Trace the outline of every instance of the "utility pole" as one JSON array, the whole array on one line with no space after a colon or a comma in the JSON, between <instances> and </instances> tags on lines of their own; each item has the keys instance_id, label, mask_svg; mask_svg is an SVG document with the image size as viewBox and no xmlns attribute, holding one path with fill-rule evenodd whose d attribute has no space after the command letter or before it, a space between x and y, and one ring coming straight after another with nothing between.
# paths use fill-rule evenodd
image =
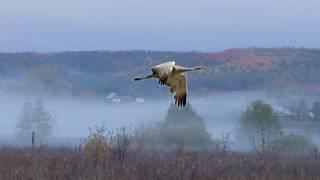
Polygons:
<instances>
[{"instance_id":1,"label":"utility pole","mask_svg":"<svg viewBox=\"0 0 320 180\"><path fill-rule=\"evenodd\" d=\"M34 149L35 145L35 131L32 131L32 149Z\"/></svg>"}]
</instances>

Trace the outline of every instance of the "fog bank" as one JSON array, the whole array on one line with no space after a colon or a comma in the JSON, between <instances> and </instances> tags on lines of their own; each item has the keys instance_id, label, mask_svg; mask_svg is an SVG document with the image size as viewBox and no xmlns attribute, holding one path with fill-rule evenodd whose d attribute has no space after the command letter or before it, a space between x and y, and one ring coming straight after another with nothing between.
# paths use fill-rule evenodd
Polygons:
<instances>
[{"instance_id":1,"label":"fog bank","mask_svg":"<svg viewBox=\"0 0 320 180\"><path fill-rule=\"evenodd\" d=\"M142 123L154 122L163 120L170 105L174 101L170 95L162 98L152 99L146 98L146 103L130 102L124 102L116 103L106 102L102 100L86 100L74 98L52 98L44 97L43 99L47 108L55 118L54 137L63 138L85 138L89 133L89 128L104 123L108 130L114 130L121 127L135 127ZM231 93L215 93L209 96L198 96L191 94L188 100L198 115L204 119L208 129L214 139L220 138L222 134L230 134L233 139L236 131L239 126L239 119L241 114L246 108L252 100L258 99L262 99L268 103L272 104L276 110L285 103L295 98L301 98L292 96L288 98L277 98L271 97L267 94L262 92L235 92ZM18 116L21 112L24 102L30 101L34 101L35 97L9 96L0 96L0 121L1 125L0 130L1 138L13 136L15 133L15 128ZM317 140L317 133L308 129L293 127L286 127L285 130L305 133L308 132L308 136L312 136L312 139ZM313 98L305 96L304 98L308 100Z\"/></svg>"}]
</instances>

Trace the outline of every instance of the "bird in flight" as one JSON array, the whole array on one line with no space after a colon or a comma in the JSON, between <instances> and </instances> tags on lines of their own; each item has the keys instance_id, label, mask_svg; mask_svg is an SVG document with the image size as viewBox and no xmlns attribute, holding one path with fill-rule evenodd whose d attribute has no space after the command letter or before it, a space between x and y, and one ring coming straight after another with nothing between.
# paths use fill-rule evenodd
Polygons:
<instances>
[{"instance_id":1,"label":"bird in flight","mask_svg":"<svg viewBox=\"0 0 320 180\"><path fill-rule=\"evenodd\" d=\"M153 78L157 78L160 85L165 85L169 87L171 93L174 93L175 103L178 107L183 107L186 105L187 97L187 81L186 77L185 72L202 70L206 70L205 68L201 66L190 68L188 68L176 65L174 61L169 61L171 62L167 62L151 67L152 74L144 77L140 77L133 79L136 81Z\"/></svg>"}]
</instances>

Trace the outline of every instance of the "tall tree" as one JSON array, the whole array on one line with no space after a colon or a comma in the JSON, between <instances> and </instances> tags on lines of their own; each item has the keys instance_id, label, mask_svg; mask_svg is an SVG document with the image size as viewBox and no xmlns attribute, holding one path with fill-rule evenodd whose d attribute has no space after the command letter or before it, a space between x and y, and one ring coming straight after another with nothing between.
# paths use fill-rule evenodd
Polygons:
<instances>
[{"instance_id":1,"label":"tall tree","mask_svg":"<svg viewBox=\"0 0 320 180\"><path fill-rule=\"evenodd\" d=\"M202 148L207 146L211 144L212 142L210 135L207 130L206 126L203 119L195 112L190 104L188 104L183 108L178 108L173 105L170 106L167 112L165 119L161 124L160 129L160 133L163 143L172 145L178 143L182 143L189 147L198 148Z\"/></svg>"},{"instance_id":2,"label":"tall tree","mask_svg":"<svg viewBox=\"0 0 320 180\"><path fill-rule=\"evenodd\" d=\"M48 137L52 135L52 131L54 123L54 118L46 108L43 101L40 98L33 103L28 102L24 103L24 105L21 113L18 118L18 122L17 122L16 126L18 133L18 135L21 139L26 140L31 139L32 132L36 133L35 134L35 140L36 144L38 144L45 141Z\"/></svg>"},{"instance_id":3,"label":"tall tree","mask_svg":"<svg viewBox=\"0 0 320 180\"><path fill-rule=\"evenodd\" d=\"M250 139L255 147L263 151L263 152L269 148L270 148L276 138L280 135L281 131L281 127L278 118L277 114L274 112L272 106L260 100L255 100L250 105L242 115L240 121L240 128L245 135Z\"/></svg>"},{"instance_id":4,"label":"tall tree","mask_svg":"<svg viewBox=\"0 0 320 180\"><path fill-rule=\"evenodd\" d=\"M23 105L22 111L18 118L18 123L17 121L16 127L18 131L18 136L21 137L31 137L31 134L33 130L33 107L32 103L28 102L25 102Z\"/></svg>"}]
</instances>

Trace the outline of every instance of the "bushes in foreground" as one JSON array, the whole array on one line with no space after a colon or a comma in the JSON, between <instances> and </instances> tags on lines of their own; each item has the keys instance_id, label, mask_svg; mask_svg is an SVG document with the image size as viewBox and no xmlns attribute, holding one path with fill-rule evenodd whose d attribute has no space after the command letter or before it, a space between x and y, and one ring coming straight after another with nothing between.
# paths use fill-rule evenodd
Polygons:
<instances>
[{"instance_id":1,"label":"bushes in foreground","mask_svg":"<svg viewBox=\"0 0 320 180\"><path fill-rule=\"evenodd\" d=\"M4 179L8 180L15 179L39 179L43 180L66 179L75 179L79 180L90 179L172 179L320 179L320 161L317 157L307 154L303 156L285 157L281 157L276 154L272 154L267 158L254 153L246 153L230 152L224 153L217 151L198 152L147 150L138 150L133 149L128 152L125 159L121 161L116 157L117 153L111 153L109 158L105 159L96 166L94 160L87 157L84 150L60 148L59 149L39 148L33 149L23 148L10 148L2 147L0 150L0 179Z\"/></svg>"},{"instance_id":2,"label":"bushes in foreground","mask_svg":"<svg viewBox=\"0 0 320 180\"><path fill-rule=\"evenodd\" d=\"M305 136L297 134L291 133L290 134L284 135L278 138L275 142L276 149L280 150L281 153L285 155L299 155L304 154L308 152L315 151L317 151L317 146L313 143L311 139Z\"/></svg>"}]
</instances>

